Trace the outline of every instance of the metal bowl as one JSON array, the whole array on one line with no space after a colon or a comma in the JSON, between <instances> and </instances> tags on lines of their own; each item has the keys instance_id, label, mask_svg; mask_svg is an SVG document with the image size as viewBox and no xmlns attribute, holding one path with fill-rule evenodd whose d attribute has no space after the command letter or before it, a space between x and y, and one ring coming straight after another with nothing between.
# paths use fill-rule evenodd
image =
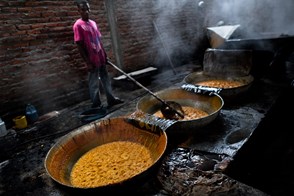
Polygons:
<instances>
[{"instance_id":1,"label":"metal bowl","mask_svg":"<svg viewBox=\"0 0 294 196\"><path fill-rule=\"evenodd\" d=\"M195 133L199 132L197 128L203 127L215 120L224 104L222 97L217 94L207 95L190 92L180 88L170 88L155 93L157 96L166 101L174 101L178 103L182 106L190 106L204 111L208 113L208 116L196 119L190 120L180 120L175 123L169 127L166 131L168 133L174 134L191 133ZM150 95L147 95L138 100L136 107L138 108L136 109L149 114L153 114L160 109L162 103L154 97Z\"/></svg>"},{"instance_id":2,"label":"metal bowl","mask_svg":"<svg viewBox=\"0 0 294 196\"><path fill-rule=\"evenodd\" d=\"M227 76L217 75L219 76L213 75L215 76L205 74L201 71L199 72L195 72L191 73L184 78L184 82L188 84L193 84L191 85L200 86L196 83L210 80L221 79L219 80L237 81L241 83L242 85L232 88L222 88L219 94L225 101L230 101L234 99L248 90L252 84L255 78L251 75L241 76Z\"/></svg>"},{"instance_id":3,"label":"metal bowl","mask_svg":"<svg viewBox=\"0 0 294 196\"><path fill-rule=\"evenodd\" d=\"M85 125L75 130L60 138L52 147L47 154L44 162L47 173L53 180L60 184L70 188L75 188L75 190L86 189L116 189L125 186L135 179L143 178L143 176L151 170L152 166L157 163L165 151L167 144L167 136L163 131L158 134L156 134L145 129L133 125L125 118L114 118L110 119L104 120L98 122L94 122ZM74 165L83 154L100 145L116 141L132 141L143 145L150 150L153 162L153 165L144 171L129 179L115 184L107 185L103 187L85 188L80 188L73 186L70 180L70 174Z\"/></svg>"}]
</instances>

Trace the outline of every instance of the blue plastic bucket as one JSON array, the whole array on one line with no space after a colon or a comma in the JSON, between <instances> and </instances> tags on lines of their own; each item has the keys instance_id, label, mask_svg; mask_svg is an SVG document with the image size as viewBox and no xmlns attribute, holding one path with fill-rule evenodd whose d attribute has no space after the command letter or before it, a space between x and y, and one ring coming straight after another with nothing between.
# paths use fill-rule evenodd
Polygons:
<instances>
[{"instance_id":1,"label":"blue plastic bucket","mask_svg":"<svg viewBox=\"0 0 294 196\"><path fill-rule=\"evenodd\" d=\"M39 116L38 115L36 108L33 105L29 104L26 107L26 113L25 111L26 118L29 124L31 124L37 121Z\"/></svg>"}]
</instances>

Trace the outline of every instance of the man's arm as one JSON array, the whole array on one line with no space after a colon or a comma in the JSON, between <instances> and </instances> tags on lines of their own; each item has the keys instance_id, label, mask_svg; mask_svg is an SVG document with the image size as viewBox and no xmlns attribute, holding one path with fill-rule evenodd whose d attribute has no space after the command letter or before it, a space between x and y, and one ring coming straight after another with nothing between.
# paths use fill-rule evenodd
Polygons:
<instances>
[{"instance_id":1,"label":"man's arm","mask_svg":"<svg viewBox=\"0 0 294 196\"><path fill-rule=\"evenodd\" d=\"M87 69L90 71L94 69L94 65L91 63L86 50L82 42L81 41L77 41L76 43L81 56L83 58L87 65Z\"/></svg>"}]
</instances>

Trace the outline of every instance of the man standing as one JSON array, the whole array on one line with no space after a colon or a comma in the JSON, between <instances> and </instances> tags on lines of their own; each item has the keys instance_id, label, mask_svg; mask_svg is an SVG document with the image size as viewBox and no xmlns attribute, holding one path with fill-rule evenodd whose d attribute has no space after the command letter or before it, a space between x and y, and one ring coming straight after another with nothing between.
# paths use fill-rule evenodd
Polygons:
<instances>
[{"instance_id":1,"label":"man standing","mask_svg":"<svg viewBox=\"0 0 294 196\"><path fill-rule=\"evenodd\" d=\"M74 40L82 57L85 61L87 66L88 72L88 77L90 96L92 103L92 108L102 108L103 106L101 102L100 96L99 81L101 80L106 96L108 105L107 108L109 108L114 105L123 103L123 101L113 95L110 81L107 69L106 70L107 59L107 55L101 41L101 33L95 21L89 19L90 6L87 0L81 0L77 2L78 11L82 17L76 21L73 26Z\"/></svg>"}]
</instances>

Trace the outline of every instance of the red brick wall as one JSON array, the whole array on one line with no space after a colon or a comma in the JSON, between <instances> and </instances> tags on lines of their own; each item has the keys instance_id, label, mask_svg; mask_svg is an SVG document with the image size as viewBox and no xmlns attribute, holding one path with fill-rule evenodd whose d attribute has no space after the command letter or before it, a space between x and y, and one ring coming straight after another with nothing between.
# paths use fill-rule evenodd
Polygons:
<instances>
[{"instance_id":1,"label":"red brick wall","mask_svg":"<svg viewBox=\"0 0 294 196\"><path fill-rule=\"evenodd\" d=\"M80 66L81 62L73 42L72 26L74 19L78 17L73 1L0 1L1 16L1 23L0 30L1 34L0 73L0 86L1 96L0 100L1 116L6 114L23 113L26 103L32 103L37 107L41 114L55 109L59 109L63 106L72 104L79 100L87 98L87 93L85 79L85 70Z\"/></svg>"},{"instance_id":2,"label":"red brick wall","mask_svg":"<svg viewBox=\"0 0 294 196\"><path fill-rule=\"evenodd\" d=\"M82 60L73 41L72 25L79 16L73 0L46 1L22 0L1 0L0 5L1 14L0 39L0 116L4 118L13 117L24 112L26 103L31 103L37 107L40 115L54 110L58 110L88 99L87 74ZM116 0L115 3L118 29L122 48L123 69L127 71L136 70L151 64L161 66L167 63L166 67L169 68L163 48L154 29L152 21L162 10L154 10L154 1ZM195 14L195 1L191 0L183 12L175 12L170 15L175 23L184 25L189 27L189 32L180 34L181 42L177 44L177 38L172 40L166 40L168 46L176 45L176 52L171 52L172 57L179 66L181 61L188 61L195 45L195 27L197 18ZM97 21L102 32L104 45L110 58L114 60L109 28L104 1L98 0L91 3L92 18ZM120 73L110 67L111 74L116 75ZM159 23L161 31L165 30L164 23ZM158 38L152 46L154 36ZM164 60L157 54L162 54ZM182 47L180 45L186 46L184 51ZM190 24L185 24L188 20Z\"/></svg>"},{"instance_id":3,"label":"red brick wall","mask_svg":"<svg viewBox=\"0 0 294 196\"><path fill-rule=\"evenodd\" d=\"M174 4L167 0L161 1L153 1L117 0L117 6L119 5L122 7L117 8L117 23L120 35L123 53L124 67L127 70L133 70L134 66L139 67L143 67L147 64L154 64L160 68L164 68L171 69L166 53L168 53L173 62L174 66L181 65L184 61L188 62L190 59L190 55L196 47L197 31L196 33L198 22L197 17L199 14L197 1L192 0L184 1ZM156 32L153 21L154 21L159 30Z\"/></svg>"}]
</instances>

